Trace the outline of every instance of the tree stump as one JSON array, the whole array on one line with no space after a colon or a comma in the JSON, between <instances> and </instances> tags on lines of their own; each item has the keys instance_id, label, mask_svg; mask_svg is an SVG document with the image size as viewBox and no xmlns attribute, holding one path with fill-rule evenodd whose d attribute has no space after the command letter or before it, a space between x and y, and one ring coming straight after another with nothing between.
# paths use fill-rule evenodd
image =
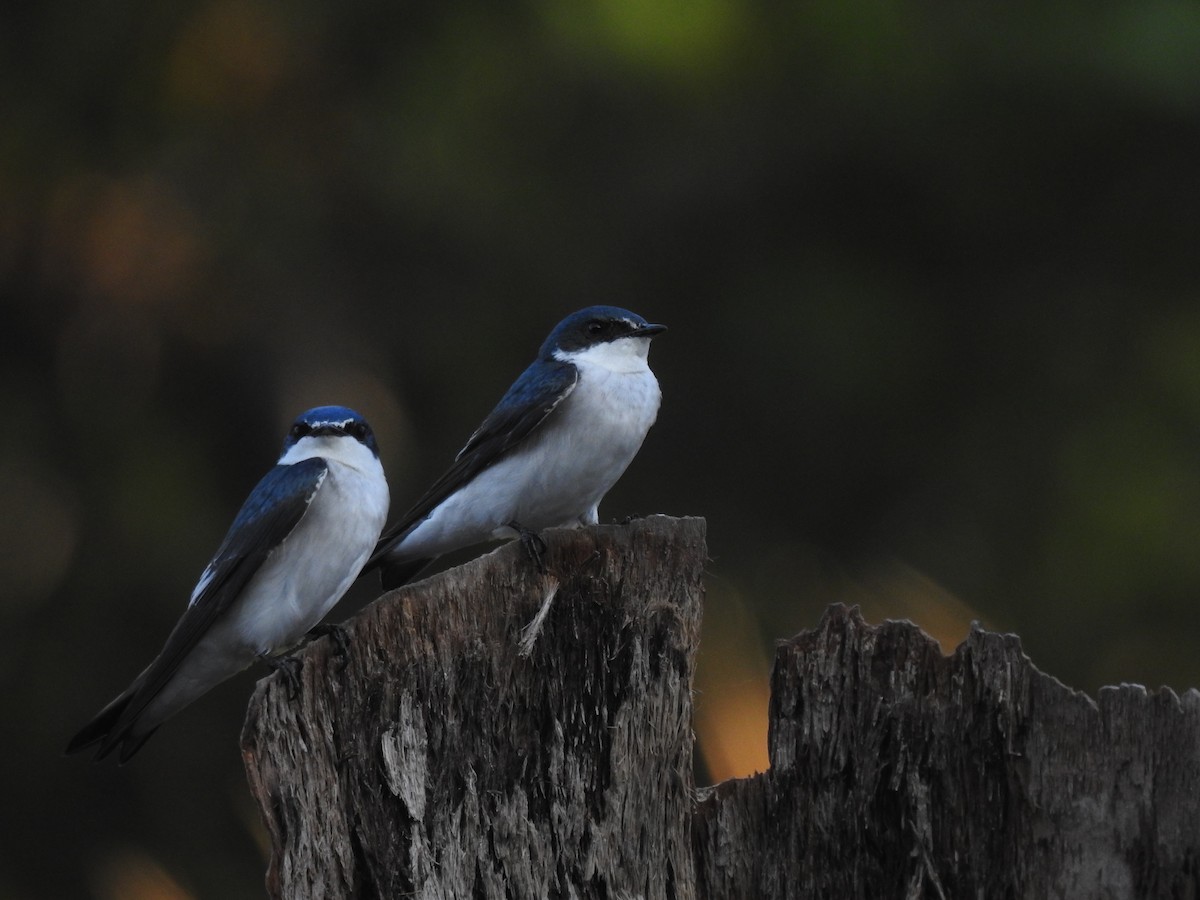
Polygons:
<instances>
[{"instance_id":1,"label":"tree stump","mask_svg":"<svg viewBox=\"0 0 1200 900\"><path fill-rule=\"evenodd\" d=\"M1020 898L1200 898L1200 694L1126 686L1102 689L1098 703L1035 669L1014 637L975 630L950 657L910 622L867 625L856 610L831 606L816 628L780 645L772 678L768 772L696 792L692 781L691 682L698 637L705 557L703 520L654 517L627 525L548 533L547 572L538 573L515 545L382 597L350 623L351 657L343 671L327 640L307 647L297 697L275 675L259 682L242 736L246 767L273 843L267 889L278 898L722 898Z\"/></svg>"},{"instance_id":2,"label":"tree stump","mask_svg":"<svg viewBox=\"0 0 1200 900\"><path fill-rule=\"evenodd\" d=\"M986 900L1200 898L1200 693L1126 686L1101 689L1099 703L1037 670L1022 652L1018 638L975 629L951 656L943 657L936 642L907 621L868 626L856 610L834 605L817 627L779 646L772 677L768 772L719 785L698 805L694 834L699 898L982 898Z\"/></svg>"},{"instance_id":3,"label":"tree stump","mask_svg":"<svg viewBox=\"0 0 1200 900\"><path fill-rule=\"evenodd\" d=\"M546 532L545 574L538 573L515 542L451 571L389 593L347 624L351 656L342 672L327 638L302 652L301 688L293 699L277 675L259 682L242 736L247 771L273 843L267 890L277 898L405 897L447 898L637 897L670 899L693 881L690 821L693 807L691 685L701 618L704 520L653 517L618 526Z\"/></svg>"}]
</instances>

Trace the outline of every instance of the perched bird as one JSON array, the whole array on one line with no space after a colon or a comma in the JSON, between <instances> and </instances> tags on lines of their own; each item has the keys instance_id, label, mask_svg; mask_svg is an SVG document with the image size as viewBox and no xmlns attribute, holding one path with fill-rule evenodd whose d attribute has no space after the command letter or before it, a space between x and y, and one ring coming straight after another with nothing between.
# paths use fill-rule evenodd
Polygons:
<instances>
[{"instance_id":1,"label":"perched bird","mask_svg":"<svg viewBox=\"0 0 1200 900\"><path fill-rule=\"evenodd\" d=\"M369 557L386 519L390 499L373 432L361 415L346 407L326 406L304 412L291 426L278 462L253 489L193 591L188 606L157 658L119 695L68 743L68 754L98 744L97 761L119 747L119 761L126 762L163 722L219 683L261 659L278 669L278 656L293 648L345 593Z\"/></svg>"},{"instance_id":2,"label":"perched bird","mask_svg":"<svg viewBox=\"0 0 1200 900\"><path fill-rule=\"evenodd\" d=\"M488 540L519 537L536 553L538 530L597 523L599 503L632 461L657 415L662 392L646 361L652 337L666 330L625 309L596 305L571 314L556 326L542 345L537 358L518 378L462 448L451 466L398 522L386 530L364 571L380 566L385 589L406 583L438 555Z\"/></svg>"}]
</instances>

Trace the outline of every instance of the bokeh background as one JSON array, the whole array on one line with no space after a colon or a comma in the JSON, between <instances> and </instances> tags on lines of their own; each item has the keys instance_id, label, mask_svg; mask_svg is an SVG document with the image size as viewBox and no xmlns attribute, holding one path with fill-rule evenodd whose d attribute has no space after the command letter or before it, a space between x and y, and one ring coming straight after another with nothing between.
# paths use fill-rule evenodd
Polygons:
<instances>
[{"instance_id":1,"label":"bokeh background","mask_svg":"<svg viewBox=\"0 0 1200 900\"><path fill-rule=\"evenodd\" d=\"M605 519L652 511L708 517L711 561L697 712L701 778L714 780L762 768L771 642L813 625L830 601L860 602L869 619L911 617L952 650L974 620L1019 634L1036 664L1082 690L1127 680L1184 689L1200 683L1200 10L1190 1L923 4L906 0L589 0L580 4L229 0L9 3L0 15L0 411L0 597L3 761L0 898L249 898L262 896L262 835L243 778L236 739L257 671L227 683L170 723L124 769L59 755L68 737L153 657L247 491L273 462L288 421L303 408L332 401L356 406L377 428L398 513L437 475L561 316L590 302L618 303L671 327L651 352L665 404L640 456L600 510ZM335 619L375 594L361 584Z\"/></svg>"}]
</instances>

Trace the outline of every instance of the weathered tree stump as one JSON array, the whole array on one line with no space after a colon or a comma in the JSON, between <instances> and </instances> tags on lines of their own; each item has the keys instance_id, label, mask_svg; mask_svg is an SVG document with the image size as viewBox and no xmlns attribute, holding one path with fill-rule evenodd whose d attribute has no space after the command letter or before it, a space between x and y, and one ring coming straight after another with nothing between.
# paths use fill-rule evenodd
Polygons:
<instances>
[{"instance_id":1,"label":"weathered tree stump","mask_svg":"<svg viewBox=\"0 0 1200 900\"><path fill-rule=\"evenodd\" d=\"M1017 637L976 630L947 658L933 640L906 621L869 627L855 610L834 606L815 629L779 646L772 678L768 773L717 786L698 808L694 831L699 897L1011 898L1015 899L1200 898L1200 693L1125 686L1101 689L1099 703L1038 671L1022 652Z\"/></svg>"},{"instance_id":2,"label":"weathered tree stump","mask_svg":"<svg viewBox=\"0 0 1200 900\"><path fill-rule=\"evenodd\" d=\"M539 574L514 543L448 572L387 594L346 625L351 640L349 664L341 673L327 639L311 645L303 655L302 687L293 700L277 676L260 681L243 731L243 751L253 791L262 808L273 846L267 886L273 897L287 898L382 897L474 898L621 897L669 898L694 880L691 855L692 775L691 683L700 622L705 551L703 520L654 517L630 524L546 533L545 574ZM527 631L551 595L553 599L536 635Z\"/></svg>"},{"instance_id":3,"label":"weathered tree stump","mask_svg":"<svg viewBox=\"0 0 1200 900\"><path fill-rule=\"evenodd\" d=\"M514 546L381 598L350 624L353 656L343 672L324 640L306 650L301 693L292 701L274 675L259 684L242 737L247 769L274 845L267 886L274 897L581 898L984 898L1200 898L1200 694L1126 686L1101 690L1099 704L1033 668L1015 637L976 630L949 658L910 622L868 626L856 611L832 606L815 629L780 645L772 678L768 772L696 792L691 781L691 679L698 634L705 555L702 520L656 517L624 526L548 534L547 574L538 575ZM536 618L541 633L521 633Z\"/></svg>"}]
</instances>

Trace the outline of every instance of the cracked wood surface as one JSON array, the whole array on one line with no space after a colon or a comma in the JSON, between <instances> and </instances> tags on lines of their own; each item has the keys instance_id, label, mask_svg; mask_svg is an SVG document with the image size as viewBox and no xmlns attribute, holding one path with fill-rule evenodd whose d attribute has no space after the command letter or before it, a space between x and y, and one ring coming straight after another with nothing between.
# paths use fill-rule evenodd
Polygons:
<instances>
[{"instance_id":1,"label":"cracked wood surface","mask_svg":"<svg viewBox=\"0 0 1200 900\"><path fill-rule=\"evenodd\" d=\"M1200 693L1125 686L1101 689L1098 703L1034 668L1015 637L975 629L952 655L943 657L936 642L907 621L868 626L856 610L834 605L817 627L779 646L772 678L768 773L717 785L698 806L694 834L699 897L943 898L1105 900L1200 897Z\"/></svg>"},{"instance_id":2,"label":"cracked wood surface","mask_svg":"<svg viewBox=\"0 0 1200 900\"><path fill-rule=\"evenodd\" d=\"M703 520L653 517L626 525L546 532L545 574L538 573L515 544L382 597L347 624L351 656L343 672L325 639L302 652L301 689L293 700L278 678L263 679L252 701L242 739L247 771L273 843L267 889L284 898L381 897L475 898L604 897L674 898L692 880L690 832L692 797L691 683L700 622L705 549Z\"/></svg>"},{"instance_id":3,"label":"cracked wood surface","mask_svg":"<svg viewBox=\"0 0 1200 900\"><path fill-rule=\"evenodd\" d=\"M857 611L833 605L815 628L779 645L772 677L768 772L695 791L692 777L691 690L706 563L703 520L656 518L547 535L547 573L537 573L515 544L379 599L348 624L352 657L343 672L328 640L305 649L300 692L293 700L276 676L260 681L242 734L246 768L273 843L267 886L273 897L572 898L699 900L774 898L982 898L986 900L1200 898L1200 694L1126 686L1102 689L1097 702L1034 668L1015 637L975 630L950 657L910 622L867 625Z\"/></svg>"}]
</instances>

